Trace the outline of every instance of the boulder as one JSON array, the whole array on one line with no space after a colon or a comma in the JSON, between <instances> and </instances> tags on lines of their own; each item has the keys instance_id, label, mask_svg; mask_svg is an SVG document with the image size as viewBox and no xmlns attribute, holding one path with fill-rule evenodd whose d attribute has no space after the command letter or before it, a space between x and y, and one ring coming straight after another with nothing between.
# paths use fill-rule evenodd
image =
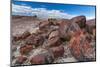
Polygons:
<instances>
[{"instance_id":1,"label":"boulder","mask_svg":"<svg viewBox=\"0 0 100 67\"><path fill-rule=\"evenodd\" d=\"M43 35L44 38L48 38L48 37L51 31L52 32L54 30L58 29L59 27L60 26L56 25L57 20L55 19L47 19L49 20L44 20L40 22L39 27L39 33Z\"/></svg>"},{"instance_id":2,"label":"boulder","mask_svg":"<svg viewBox=\"0 0 100 67\"><path fill-rule=\"evenodd\" d=\"M31 63L32 64L42 64L51 63L55 60L54 59L51 53L45 52L46 53L41 53L32 57L30 61Z\"/></svg>"},{"instance_id":3,"label":"boulder","mask_svg":"<svg viewBox=\"0 0 100 67\"><path fill-rule=\"evenodd\" d=\"M16 62L16 64L23 64L27 59L27 57L23 56L18 56Z\"/></svg>"},{"instance_id":4,"label":"boulder","mask_svg":"<svg viewBox=\"0 0 100 67\"><path fill-rule=\"evenodd\" d=\"M26 41L25 39L26 44L30 44L35 46L36 47L42 45L44 40L43 36L37 34L34 34L30 35L27 39L26 37Z\"/></svg>"},{"instance_id":5,"label":"boulder","mask_svg":"<svg viewBox=\"0 0 100 67\"><path fill-rule=\"evenodd\" d=\"M31 58L36 56L41 55L45 57L46 59L45 58L47 64L48 63L52 63L54 61L54 57L52 51L48 48L37 48L32 54L30 58L31 61Z\"/></svg>"},{"instance_id":6,"label":"boulder","mask_svg":"<svg viewBox=\"0 0 100 67\"><path fill-rule=\"evenodd\" d=\"M89 44L91 43L86 42L83 46L82 44L82 49L81 50L83 54L84 58L84 61L94 61L95 59L95 48L94 48Z\"/></svg>"},{"instance_id":7,"label":"boulder","mask_svg":"<svg viewBox=\"0 0 100 67\"><path fill-rule=\"evenodd\" d=\"M73 33L80 30L80 28L77 23L72 22L69 20L62 20L59 25L60 37L61 39L67 41L65 40L70 41L71 37L72 37Z\"/></svg>"},{"instance_id":8,"label":"boulder","mask_svg":"<svg viewBox=\"0 0 100 67\"><path fill-rule=\"evenodd\" d=\"M91 42L92 41L87 39L87 35L85 34L88 34L81 31L80 32L76 32L70 42L70 50L72 55L79 61L90 61L94 59L95 58L94 53L95 55L95 51L94 49L90 44Z\"/></svg>"},{"instance_id":9,"label":"boulder","mask_svg":"<svg viewBox=\"0 0 100 67\"><path fill-rule=\"evenodd\" d=\"M32 65L33 64L45 64L46 62L46 57L43 55L37 55L33 57L32 57L30 61Z\"/></svg>"},{"instance_id":10,"label":"boulder","mask_svg":"<svg viewBox=\"0 0 100 67\"><path fill-rule=\"evenodd\" d=\"M80 27L81 28L85 28L86 26L86 17L82 15L81 16L77 16L71 19L71 22L73 22L77 23Z\"/></svg>"},{"instance_id":11,"label":"boulder","mask_svg":"<svg viewBox=\"0 0 100 67\"><path fill-rule=\"evenodd\" d=\"M51 18L49 19L48 20L51 25L58 25L57 20L52 18Z\"/></svg>"},{"instance_id":12,"label":"boulder","mask_svg":"<svg viewBox=\"0 0 100 67\"><path fill-rule=\"evenodd\" d=\"M73 32L80 31L81 30L78 24L77 23L71 22L68 29L68 32L73 31Z\"/></svg>"},{"instance_id":13,"label":"boulder","mask_svg":"<svg viewBox=\"0 0 100 67\"><path fill-rule=\"evenodd\" d=\"M40 30L42 30L49 27L50 24L48 20L44 20L40 22L39 26Z\"/></svg>"},{"instance_id":14,"label":"boulder","mask_svg":"<svg viewBox=\"0 0 100 67\"><path fill-rule=\"evenodd\" d=\"M62 57L64 54L64 48L61 44L60 46L58 46L50 48L53 53L53 54L55 58L60 57Z\"/></svg>"},{"instance_id":15,"label":"boulder","mask_svg":"<svg viewBox=\"0 0 100 67\"><path fill-rule=\"evenodd\" d=\"M61 43L59 35L59 31L57 30L53 31L49 34L48 42L47 46L51 47L60 45Z\"/></svg>"},{"instance_id":16,"label":"boulder","mask_svg":"<svg viewBox=\"0 0 100 67\"><path fill-rule=\"evenodd\" d=\"M66 38L67 36L67 31L69 27L70 20L61 20L60 24L59 25L60 37L62 38Z\"/></svg>"},{"instance_id":17,"label":"boulder","mask_svg":"<svg viewBox=\"0 0 100 67\"><path fill-rule=\"evenodd\" d=\"M33 46L31 45L25 45L20 47L20 51L21 55L24 55L29 53L33 48Z\"/></svg>"},{"instance_id":18,"label":"boulder","mask_svg":"<svg viewBox=\"0 0 100 67\"><path fill-rule=\"evenodd\" d=\"M24 39L31 35L29 31L26 31L22 34L18 34L14 36L13 35L13 40L17 41L23 39Z\"/></svg>"}]
</instances>

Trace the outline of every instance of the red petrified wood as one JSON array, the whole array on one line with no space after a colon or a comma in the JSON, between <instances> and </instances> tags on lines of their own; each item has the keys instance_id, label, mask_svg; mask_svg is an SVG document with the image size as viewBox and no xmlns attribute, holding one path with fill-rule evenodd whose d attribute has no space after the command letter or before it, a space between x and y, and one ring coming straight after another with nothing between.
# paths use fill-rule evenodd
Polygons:
<instances>
[{"instance_id":1,"label":"red petrified wood","mask_svg":"<svg viewBox=\"0 0 100 67\"><path fill-rule=\"evenodd\" d=\"M20 52L23 56L23 54L28 54L33 48L33 46L31 45L25 45L21 47L20 48Z\"/></svg>"}]
</instances>

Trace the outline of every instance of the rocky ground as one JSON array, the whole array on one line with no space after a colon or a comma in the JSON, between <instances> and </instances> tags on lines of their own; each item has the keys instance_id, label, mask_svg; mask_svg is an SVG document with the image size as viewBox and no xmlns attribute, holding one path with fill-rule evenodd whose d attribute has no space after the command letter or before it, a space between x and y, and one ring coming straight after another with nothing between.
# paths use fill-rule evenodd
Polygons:
<instances>
[{"instance_id":1,"label":"rocky ground","mask_svg":"<svg viewBox=\"0 0 100 67\"><path fill-rule=\"evenodd\" d=\"M80 16L74 17L71 19L53 19L51 18L46 20L42 19L38 19L37 17L33 17L17 16L12 16L11 31L12 36L11 39L12 39L11 41L12 45L11 43L12 49L11 47L12 57L11 55L12 61L12 65L22 65L39 64L43 64L60 63L70 62L89 61L95 61L96 59L95 53L96 51L96 40L95 42L96 36L96 32L95 19L92 19L91 22L93 23L91 23L88 21L87 21L85 16Z\"/></svg>"}]
</instances>

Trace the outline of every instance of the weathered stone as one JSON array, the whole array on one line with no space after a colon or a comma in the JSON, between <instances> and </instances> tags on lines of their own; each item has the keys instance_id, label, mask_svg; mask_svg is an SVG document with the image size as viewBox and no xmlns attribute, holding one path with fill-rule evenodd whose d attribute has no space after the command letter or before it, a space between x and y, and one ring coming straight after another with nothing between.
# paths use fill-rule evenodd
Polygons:
<instances>
[{"instance_id":1,"label":"weathered stone","mask_svg":"<svg viewBox=\"0 0 100 67\"><path fill-rule=\"evenodd\" d=\"M39 25L40 30L42 30L49 27L47 26L50 25L50 24L48 20L43 20L45 21L41 21Z\"/></svg>"},{"instance_id":2,"label":"weathered stone","mask_svg":"<svg viewBox=\"0 0 100 67\"><path fill-rule=\"evenodd\" d=\"M44 39L41 35L37 35L33 34L31 35L25 40L26 42L26 44L30 44L36 46L36 47L42 45L44 40Z\"/></svg>"},{"instance_id":3,"label":"weathered stone","mask_svg":"<svg viewBox=\"0 0 100 67\"><path fill-rule=\"evenodd\" d=\"M30 61L32 65L33 64L41 64L52 63L54 60L52 53L47 50L47 51L42 52L32 57Z\"/></svg>"},{"instance_id":4,"label":"weathered stone","mask_svg":"<svg viewBox=\"0 0 100 67\"><path fill-rule=\"evenodd\" d=\"M49 21L51 25L58 25L57 20L52 18L47 20Z\"/></svg>"},{"instance_id":5,"label":"weathered stone","mask_svg":"<svg viewBox=\"0 0 100 67\"><path fill-rule=\"evenodd\" d=\"M91 61L95 60L95 49L89 44L91 43L86 42L83 46L82 44L82 49L81 49L84 56L84 59L87 59L84 61Z\"/></svg>"},{"instance_id":6,"label":"weathered stone","mask_svg":"<svg viewBox=\"0 0 100 67\"><path fill-rule=\"evenodd\" d=\"M38 18L35 20L27 24L26 24L27 22L26 21L24 25L22 24L18 23L18 31L16 30L18 32L13 32L13 35L17 33L20 33L24 31L24 27L25 26L29 29L30 33L27 31L22 34L19 34L13 37L12 38L12 49L13 53L12 58L12 64L22 64L20 65L27 64L42 64L57 63L70 62L85 61L89 61L96 60L95 52L96 47L95 44L96 28L94 24L93 24L89 24L91 23L89 20L88 22L90 23L86 24L86 20L85 16L78 16L71 19L56 19L52 18L47 20L39 19ZM17 25L15 24L13 27L14 27ZM23 21L25 19L24 17ZM19 29L22 28L23 28L23 29ZM17 29L16 27L15 29ZM35 46L35 50L34 48ZM94 23L94 20L93 22ZM30 24L31 23L33 24ZM30 26L32 27L29 27ZM20 55L22 56L19 56ZM69 61L70 60L72 61Z\"/></svg>"},{"instance_id":7,"label":"weathered stone","mask_svg":"<svg viewBox=\"0 0 100 67\"><path fill-rule=\"evenodd\" d=\"M72 37L73 33L80 30L80 28L77 23L72 22L69 20L62 20L60 23L59 27L60 35L61 39L67 41L65 40L70 41L71 37Z\"/></svg>"},{"instance_id":8,"label":"weathered stone","mask_svg":"<svg viewBox=\"0 0 100 67\"><path fill-rule=\"evenodd\" d=\"M66 38L67 36L67 29L68 31L70 21L68 20L62 20L59 25L60 37L62 38Z\"/></svg>"},{"instance_id":9,"label":"weathered stone","mask_svg":"<svg viewBox=\"0 0 100 67\"><path fill-rule=\"evenodd\" d=\"M18 34L15 36L13 36L13 40L17 41L18 40L24 39L31 35L30 32L26 31L22 34Z\"/></svg>"},{"instance_id":10,"label":"weathered stone","mask_svg":"<svg viewBox=\"0 0 100 67\"><path fill-rule=\"evenodd\" d=\"M69 33L71 31L76 32L81 30L78 24L73 22L71 22L69 26L68 31Z\"/></svg>"},{"instance_id":11,"label":"weathered stone","mask_svg":"<svg viewBox=\"0 0 100 67\"><path fill-rule=\"evenodd\" d=\"M49 48L37 48L34 53L33 52L30 58L30 59L35 56L40 55L44 56L46 59L46 63L52 63L54 61L54 57L52 52L53 51L49 50Z\"/></svg>"},{"instance_id":12,"label":"weathered stone","mask_svg":"<svg viewBox=\"0 0 100 67\"><path fill-rule=\"evenodd\" d=\"M18 56L16 62L16 64L23 64L27 59L27 57L23 56Z\"/></svg>"},{"instance_id":13,"label":"weathered stone","mask_svg":"<svg viewBox=\"0 0 100 67\"><path fill-rule=\"evenodd\" d=\"M48 63L46 61L46 57L42 54L38 54L40 55L37 55L31 58L30 62L32 63L30 64L43 64Z\"/></svg>"},{"instance_id":14,"label":"weathered stone","mask_svg":"<svg viewBox=\"0 0 100 67\"><path fill-rule=\"evenodd\" d=\"M78 16L73 18L72 17L71 22L77 23L80 27L81 28L85 28L86 26L86 17L84 16Z\"/></svg>"},{"instance_id":15,"label":"weathered stone","mask_svg":"<svg viewBox=\"0 0 100 67\"><path fill-rule=\"evenodd\" d=\"M33 46L31 45L25 45L21 47L20 48L20 52L22 55L27 54L33 49Z\"/></svg>"},{"instance_id":16,"label":"weathered stone","mask_svg":"<svg viewBox=\"0 0 100 67\"><path fill-rule=\"evenodd\" d=\"M51 47L53 46L57 46L61 44L61 43L59 35L59 31L57 30L53 31L52 31L49 36L48 40L48 44L47 45Z\"/></svg>"},{"instance_id":17,"label":"weathered stone","mask_svg":"<svg viewBox=\"0 0 100 67\"><path fill-rule=\"evenodd\" d=\"M60 46L58 46L50 48L53 53L53 54L55 58L60 57L62 57L64 54L64 48L61 44Z\"/></svg>"},{"instance_id":18,"label":"weathered stone","mask_svg":"<svg viewBox=\"0 0 100 67\"><path fill-rule=\"evenodd\" d=\"M90 44L91 40L89 40L87 39L87 35L85 34L88 34L81 31L78 32L76 32L70 42L70 50L73 56L79 61L89 61L94 59L95 58L94 53L95 53L94 49Z\"/></svg>"}]
</instances>

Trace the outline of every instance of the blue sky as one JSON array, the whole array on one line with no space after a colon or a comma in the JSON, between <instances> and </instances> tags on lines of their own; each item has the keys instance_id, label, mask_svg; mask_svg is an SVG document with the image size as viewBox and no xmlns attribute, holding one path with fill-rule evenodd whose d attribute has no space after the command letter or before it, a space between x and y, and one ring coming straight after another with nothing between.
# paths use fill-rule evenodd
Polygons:
<instances>
[{"instance_id":1,"label":"blue sky","mask_svg":"<svg viewBox=\"0 0 100 67\"><path fill-rule=\"evenodd\" d=\"M56 15L53 17L55 17L62 18L60 17L66 18L64 17L68 18L71 18L75 16L82 15L84 15L89 19L95 18L95 6L91 6L81 5L65 4L60 4L54 3L56 4L52 3L48 3L34 2L19 1L13 1L12 4L12 13L15 15L29 15L30 16L35 14L40 16L40 17L44 16L47 17L47 15ZM35 12L34 14L34 11L38 11L40 12ZM24 8L25 7L27 8Z\"/></svg>"}]
</instances>

